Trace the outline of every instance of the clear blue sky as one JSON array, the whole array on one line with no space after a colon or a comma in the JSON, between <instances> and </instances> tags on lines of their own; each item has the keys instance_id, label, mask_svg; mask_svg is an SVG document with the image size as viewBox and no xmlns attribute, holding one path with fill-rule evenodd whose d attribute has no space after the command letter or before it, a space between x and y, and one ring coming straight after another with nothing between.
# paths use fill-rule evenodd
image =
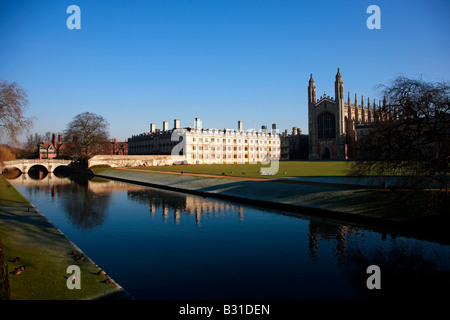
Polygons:
<instances>
[{"instance_id":1,"label":"clear blue sky","mask_svg":"<svg viewBox=\"0 0 450 320\"><path fill-rule=\"evenodd\" d=\"M17 82L28 91L30 105L26 115L36 118L32 133L61 132L77 113L88 111L104 116L110 124L110 135L121 140L148 130L152 121L160 128L165 119L172 128L174 118L181 119L181 126L194 125L194 117L200 117L206 128L237 128L237 120L243 120L244 130L274 123L282 130L298 126L307 134L307 87L310 73L315 77L318 94L334 95L334 81L337 68L341 69L345 93L379 99L376 85L386 83L401 74L410 77L422 76L427 81L449 80L450 76L450 18L450 1L396 1L362 0L352 1L212 0L82 1L74 0L40 1L0 0L0 79ZM366 27L367 7L374 4L381 8L381 30L370 30ZM73 3L81 8L81 30L68 30L66 8Z\"/></svg>"}]
</instances>

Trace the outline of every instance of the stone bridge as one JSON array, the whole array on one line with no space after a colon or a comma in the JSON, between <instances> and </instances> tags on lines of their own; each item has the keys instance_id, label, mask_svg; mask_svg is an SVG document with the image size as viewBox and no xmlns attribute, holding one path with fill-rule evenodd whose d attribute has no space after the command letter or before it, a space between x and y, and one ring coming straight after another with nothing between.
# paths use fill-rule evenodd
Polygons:
<instances>
[{"instance_id":1,"label":"stone bridge","mask_svg":"<svg viewBox=\"0 0 450 320\"><path fill-rule=\"evenodd\" d=\"M97 155L88 160L88 168L95 166L102 166L106 165L112 167L128 167L151 166L160 166L173 165L174 160L171 155ZM68 166L72 163L70 160L54 159L20 159L16 160L5 161L0 164L1 172L6 168L17 168L23 173L27 173L32 167L37 165L45 167L48 172L53 172L58 166ZM181 161L185 158L179 157L177 161Z\"/></svg>"},{"instance_id":2,"label":"stone bridge","mask_svg":"<svg viewBox=\"0 0 450 320\"><path fill-rule=\"evenodd\" d=\"M15 160L5 161L0 164L1 171L7 168L15 168L19 169L23 173L27 173L32 167L37 166L41 166L45 167L48 172L53 172L57 167L64 166L68 166L71 164L71 160L54 159L19 159Z\"/></svg>"},{"instance_id":3,"label":"stone bridge","mask_svg":"<svg viewBox=\"0 0 450 320\"><path fill-rule=\"evenodd\" d=\"M151 166L160 166L173 165L174 160L171 155L97 155L88 160L88 167L107 165L111 167L128 167ZM177 158L181 161L183 159Z\"/></svg>"}]
</instances>

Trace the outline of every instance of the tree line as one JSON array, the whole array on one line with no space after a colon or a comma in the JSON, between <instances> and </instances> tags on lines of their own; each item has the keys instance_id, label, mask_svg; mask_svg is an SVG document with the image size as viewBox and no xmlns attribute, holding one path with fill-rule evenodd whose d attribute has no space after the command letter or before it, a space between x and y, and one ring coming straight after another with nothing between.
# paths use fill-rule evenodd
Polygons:
<instances>
[{"instance_id":1,"label":"tree line","mask_svg":"<svg viewBox=\"0 0 450 320\"><path fill-rule=\"evenodd\" d=\"M43 135L38 133L30 134L29 132L34 120L33 118L26 117L25 112L29 104L26 91L15 82L0 81L0 138L6 138L11 144L16 145L21 144L18 140L23 133L28 132L28 134L22 148L10 147L4 145L0 146L0 161L4 161L11 160L15 158L33 158L37 156L38 144L47 141L51 142L54 134L62 137L61 143L57 140L61 158L80 160L84 161L97 154L109 154L111 151L111 145L109 135L109 123L104 117L90 112L84 112L77 115L67 125L65 130L61 133L55 133L47 132Z\"/></svg>"}]
</instances>

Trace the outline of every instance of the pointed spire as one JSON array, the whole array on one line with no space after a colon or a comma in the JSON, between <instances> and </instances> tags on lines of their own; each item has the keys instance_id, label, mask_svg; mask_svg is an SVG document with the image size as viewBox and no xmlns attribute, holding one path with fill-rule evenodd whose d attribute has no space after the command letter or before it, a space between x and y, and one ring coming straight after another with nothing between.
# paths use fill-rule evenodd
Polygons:
<instances>
[{"instance_id":1,"label":"pointed spire","mask_svg":"<svg viewBox=\"0 0 450 320\"><path fill-rule=\"evenodd\" d=\"M350 92L348 92L348 98L347 115L347 128L345 128L347 134L350 134L352 130L352 109L350 99Z\"/></svg>"},{"instance_id":2,"label":"pointed spire","mask_svg":"<svg viewBox=\"0 0 450 320\"><path fill-rule=\"evenodd\" d=\"M367 106L368 114L368 121L369 123L372 122L372 114L370 104L370 99L368 96L368 108Z\"/></svg>"},{"instance_id":3,"label":"pointed spire","mask_svg":"<svg viewBox=\"0 0 450 320\"><path fill-rule=\"evenodd\" d=\"M311 86L315 86L315 81L314 81L312 73L311 73L309 81L309 85Z\"/></svg>"},{"instance_id":4,"label":"pointed spire","mask_svg":"<svg viewBox=\"0 0 450 320\"><path fill-rule=\"evenodd\" d=\"M342 82L342 75L340 74L340 70L338 67L336 77L336 81Z\"/></svg>"},{"instance_id":5,"label":"pointed spire","mask_svg":"<svg viewBox=\"0 0 450 320\"><path fill-rule=\"evenodd\" d=\"M309 102L311 103L315 103L316 101L316 88L315 83L313 77L313 75L311 74L309 82L308 91Z\"/></svg>"},{"instance_id":6,"label":"pointed spire","mask_svg":"<svg viewBox=\"0 0 450 320\"><path fill-rule=\"evenodd\" d=\"M360 123L365 123L365 115L364 100L363 96L362 95L361 104L361 119Z\"/></svg>"},{"instance_id":7,"label":"pointed spire","mask_svg":"<svg viewBox=\"0 0 450 320\"><path fill-rule=\"evenodd\" d=\"M378 117L379 120L379 115L377 114L376 105L376 100L374 97L373 102L373 117L374 121L376 121Z\"/></svg>"}]
</instances>

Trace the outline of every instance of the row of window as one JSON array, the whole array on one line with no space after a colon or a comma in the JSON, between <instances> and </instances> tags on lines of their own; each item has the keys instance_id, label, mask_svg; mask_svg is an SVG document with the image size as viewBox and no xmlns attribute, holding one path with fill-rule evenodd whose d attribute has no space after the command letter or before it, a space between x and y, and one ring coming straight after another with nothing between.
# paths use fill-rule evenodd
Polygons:
<instances>
[{"instance_id":1,"label":"row of window","mask_svg":"<svg viewBox=\"0 0 450 320\"><path fill-rule=\"evenodd\" d=\"M207 138L198 138L193 137L192 141L195 142L214 142L219 143L221 139L217 139L217 142L213 137L209 139ZM272 140L250 140L250 144L257 143L259 142L261 144L272 144ZM242 143L242 139L233 139L233 143ZM222 142L225 143L231 143L231 139L222 139ZM281 143L277 140L275 140L274 139L273 144L277 144ZM247 144L248 142L248 140L244 140L244 143Z\"/></svg>"},{"instance_id":2,"label":"row of window","mask_svg":"<svg viewBox=\"0 0 450 320\"><path fill-rule=\"evenodd\" d=\"M271 148L272 147L266 148L268 147L244 147L244 151L249 151L249 148L250 148L250 151L268 151L266 150L273 151L280 151L280 148L275 148L277 147ZM203 150L207 151L209 148L208 146L192 146L192 150ZM216 150L220 151L222 149L219 147L215 147L211 146L210 148L211 152ZM222 147L223 152L224 151L232 151L231 147ZM242 147L233 147L233 151L242 151Z\"/></svg>"},{"instance_id":3,"label":"row of window","mask_svg":"<svg viewBox=\"0 0 450 320\"><path fill-rule=\"evenodd\" d=\"M204 154L206 155L198 154L200 155L194 154L192 156L193 159L209 159L219 159L221 158L226 159L244 159L242 158L248 159L249 157L250 156L246 155L243 157L241 156L243 155L229 155L231 154L225 155L225 154L221 157L220 155L214 156L216 155L210 155ZM268 156L270 159L270 155L264 156L259 158L254 156L252 158L254 162L257 159L266 159ZM275 158L277 158L276 155Z\"/></svg>"}]
</instances>

